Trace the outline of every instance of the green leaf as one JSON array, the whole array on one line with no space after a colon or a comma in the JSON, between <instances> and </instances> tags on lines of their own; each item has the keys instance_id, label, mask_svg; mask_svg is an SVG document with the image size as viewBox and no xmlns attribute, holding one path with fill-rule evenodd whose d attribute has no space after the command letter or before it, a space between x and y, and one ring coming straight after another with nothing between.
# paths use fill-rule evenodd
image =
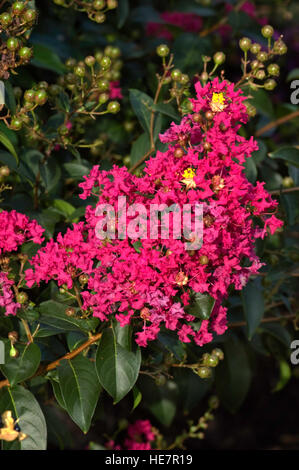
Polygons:
<instances>
[{"instance_id":1,"label":"green leaf","mask_svg":"<svg viewBox=\"0 0 299 470\"><path fill-rule=\"evenodd\" d=\"M159 103L153 106L155 110L165 115L170 117L176 121L180 119L180 115L176 112L175 108L170 104L164 103Z\"/></svg>"},{"instance_id":2,"label":"green leaf","mask_svg":"<svg viewBox=\"0 0 299 470\"><path fill-rule=\"evenodd\" d=\"M256 330L259 325L264 313L264 300L263 289L260 278L253 279L255 280L250 280L248 283L243 289L241 294L242 298L244 311L247 324L247 330L248 338L251 339Z\"/></svg>"},{"instance_id":3,"label":"green leaf","mask_svg":"<svg viewBox=\"0 0 299 470\"><path fill-rule=\"evenodd\" d=\"M135 386L133 388L133 399L134 399L132 411L134 411L140 403L142 399L142 394L139 389Z\"/></svg>"},{"instance_id":4,"label":"green leaf","mask_svg":"<svg viewBox=\"0 0 299 470\"><path fill-rule=\"evenodd\" d=\"M215 304L215 299L208 294L196 293L195 293L194 297L194 301L190 308L188 308L188 313L203 320L205 320L209 319Z\"/></svg>"},{"instance_id":5,"label":"green leaf","mask_svg":"<svg viewBox=\"0 0 299 470\"><path fill-rule=\"evenodd\" d=\"M281 159L286 161L297 167L299 167L299 149L295 147L287 146L278 149L273 152L269 153L269 156L274 159Z\"/></svg>"},{"instance_id":6,"label":"green leaf","mask_svg":"<svg viewBox=\"0 0 299 470\"><path fill-rule=\"evenodd\" d=\"M296 68L294 69L290 72L289 73L287 77L287 81L291 81L295 79L298 79L299 77L299 68Z\"/></svg>"},{"instance_id":7,"label":"green leaf","mask_svg":"<svg viewBox=\"0 0 299 470\"><path fill-rule=\"evenodd\" d=\"M147 133L144 133L139 136L137 140L133 143L131 151L131 162L132 166L140 160L150 149L151 148L150 141L149 137Z\"/></svg>"},{"instance_id":8,"label":"green leaf","mask_svg":"<svg viewBox=\"0 0 299 470\"><path fill-rule=\"evenodd\" d=\"M13 156L16 160L18 162L19 162L19 158L13 144L12 143L7 136L2 132L0 132L0 141Z\"/></svg>"},{"instance_id":9,"label":"green leaf","mask_svg":"<svg viewBox=\"0 0 299 470\"><path fill-rule=\"evenodd\" d=\"M146 132L150 133L150 127L151 113L153 106L153 99L146 94L136 89L130 89L129 92L130 101L133 109L141 125Z\"/></svg>"},{"instance_id":10,"label":"green leaf","mask_svg":"<svg viewBox=\"0 0 299 470\"><path fill-rule=\"evenodd\" d=\"M41 359L41 353L39 347L34 343L23 345L19 344L15 347L19 353L19 358L11 358L9 354L10 348L10 341L5 341L5 363L1 367L1 371L9 381L12 387L18 383L22 382L29 378L33 376L37 369L40 363Z\"/></svg>"},{"instance_id":11,"label":"green leaf","mask_svg":"<svg viewBox=\"0 0 299 470\"><path fill-rule=\"evenodd\" d=\"M94 318L84 320L82 319L77 319L72 317L68 317L65 313L67 306L58 302L51 300L40 303L39 310L41 315L39 321L42 324L47 325L54 329L54 334L58 334L55 332L70 331L75 331L80 330L85 331L89 331L94 329L97 323ZM39 331L36 336L39 337Z\"/></svg>"},{"instance_id":12,"label":"green leaf","mask_svg":"<svg viewBox=\"0 0 299 470\"><path fill-rule=\"evenodd\" d=\"M73 420L82 430L86 434L90 427L92 418L100 395L101 387L95 370L94 363L87 358L81 355L71 360L64 360L58 368L59 381L62 395L67 411Z\"/></svg>"},{"instance_id":13,"label":"green leaf","mask_svg":"<svg viewBox=\"0 0 299 470\"><path fill-rule=\"evenodd\" d=\"M285 210L287 218L288 224L291 226L293 226L299 213L299 194L297 193L294 193L290 194L282 194L281 197L281 201Z\"/></svg>"},{"instance_id":14,"label":"green leaf","mask_svg":"<svg viewBox=\"0 0 299 470\"><path fill-rule=\"evenodd\" d=\"M124 328L116 327L104 330L102 337L99 344L96 356L96 367L99 379L103 387L114 399L114 403L118 403L133 387L138 377L141 361L141 355L139 347L132 349L131 330L129 326L122 327Z\"/></svg>"},{"instance_id":15,"label":"green leaf","mask_svg":"<svg viewBox=\"0 0 299 470\"><path fill-rule=\"evenodd\" d=\"M57 73L61 74L65 73L67 69L61 61L58 55L49 48L44 45L40 44L36 44L33 46L34 56L30 63L38 67L53 71Z\"/></svg>"},{"instance_id":16,"label":"green leaf","mask_svg":"<svg viewBox=\"0 0 299 470\"><path fill-rule=\"evenodd\" d=\"M221 361L216 370L216 387L217 393L222 403L229 411L234 412L238 410L244 401L249 389L251 381L251 372L249 359L243 343L235 336L232 335L223 345L224 353L224 361Z\"/></svg>"},{"instance_id":17,"label":"green leaf","mask_svg":"<svg viewBox=\"0 0 299 470\"><path fill-rule=\"evenodd\" d=\"M274 117L274 110L272 102L269 96L264 90L260 89L256 90L251 90L250 93L251 97L252 95L252 99L250 99L250 104L251 104L258 109L261 113L266 115L271 118Z\"/></svg>"},{"instance_id":18,"label":"green leaf","mask_svg":"<svg viewBox=\"0 0 299 470\"><path fill-rule=\"evenodd\" d=\"M117 24L118 28L122 28L122 27L125 23L128 17L129 13L129 1L127 0L122 0L118 3L117 12Z\"/></svg>"},{"instance_id":19,"label":"green leaf","mask_svg":"<svg viewBox=\"0 0 299 470\"><path fill-rule=\"evenodd\" d=\"M7 450L11 448L23 450L46 450L47 440L47 431L45 419L40 407L33 394L21 386L18 385L14 387L10 387L0 390L0 414L7 410L11 410L15 418L20 420L18 423L22 433L27 434L27 438L20 443L16 441L9 443L4 443L3 447Z\"/></svg>"},{"instance_id":20,"label":"green leaf","mask_svg":"<svg viewBox=\"0 0 299 470\"><path fill-rule=\"evenodd\" d=\"M280 376L279 380L276 385L273 389L272 392L277 392L283 389L289 381L290 380L292 375L291 368L289 364L285 359L281 359L279 362Z\"/></svg>"},{"instance_id":21,"label":"green leaf","mask_svg":"<svg viewBox=\"0 0 299 470\"><path fill-rule=\"evenodd\" d=\"M66 405L63 397L62 394L59 382L53 379L51 379L51 384L53 388L54 395L56 399L56 400L61 407L62 408L65 410L66 410Z\"/></svg>"},{"instance_id":22,"label":"green leaf","mask_svg":"<svg viewBox=\"0 0 299 470\"><path fill-rule=\"evenodd\" d=\"M81 164L73 163L65 163L63 166L71 177L77 179L82 179L83 176L88 174L90 170L87 166Z\"/></svg>"},{"instance_id":23,"label":"green leaf","mask_svg":"<svg viewBox=\"0 0 299 470\"><path fill-rule=\"evenodd\" d=\"M202 379L196 374L192 370L185 368L179 368L174 371L174 379L178 387L180 398L184 411L189 411L199 404L199 403L204 397L210 389L212 384L212 379Z\"/></svg>"},{"instance_id":24,"label":"green leaf","mask_svg":"<svg viewBox=\"0 0 299 470\"><path fill-rule=\"evenodd\" d=\"M143 403L155 417L163 426L170 426L175 416L177 407L178 391L177 385L173 380L168 380L165 385L161 386L162 385L157 386L151 378L147 377L142 377L142 381L139 381L141 390L143 397Z\"/></svg>"},{"instance_id":25,"label":"green leaf","mask_svg":"<svg viewBox=\"0 0 299 470\"><path fill-rule=\"evenodd\" d=\"M42 181L44 184L45 188L48 193L55 189L58 185L61 180L61 168L53 158L52 158L46 161L41 164L40 165L40 173Z\"/></svg>"},{"instance_id":26,"label":"green leaf","mask_svg":"<svg viewBox=\"0 0 299 470\"><path fill-rule=\"evenodd\" d=\"M57 209L59 213L60 213L67 218L69 218L75 210L75 209L76 208L66 201L61 199L56 199L53 201L53 205L55 209Z\"/></svg>"},{"instance_id":27,"label":"green leaf","mask_svg":"<svg viewBox=\"0 0 299 470\"><path fill-rule=\"evenodd\" d=\"M256 182L257 174L257 168L253 158L247 158L244 163L245 173L248 180L253 184Z\"/></svg>"}]
</instances>

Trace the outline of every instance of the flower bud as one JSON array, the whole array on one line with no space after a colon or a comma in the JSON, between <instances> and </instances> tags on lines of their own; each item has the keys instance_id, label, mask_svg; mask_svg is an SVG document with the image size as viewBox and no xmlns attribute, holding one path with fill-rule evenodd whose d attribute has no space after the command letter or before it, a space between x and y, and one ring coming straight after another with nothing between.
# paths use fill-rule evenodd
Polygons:
<instances>
[{"instance_id":1,"label":"flower bud","mask_svg":"<svg viewBox=\"0 0 299 470\"><path fill-rule=\"evenodd\" d=\"M241 49L243 52L247 52L250 49L251 45L251 40L249 38L245 37L244 37L239 41L239 45Z\"/></svg>"},{"instance_id":2,"label":"flower bud","mask_svg":"<svg viewBox=\"0 0 299 470\"><path fill-rule=\"evenodd\" d=\"M274 30L272 26L270 25L265 25L261 30L262 35L266 38L271 38L273 36L274 32Z\"/></svg>"},{"instance_id":3,"label":"flower bud","mask_svg":"<svg viewBox=\"0 0 299 470\"><path fill-rule=\"evenodd\" d=\"M169 55L170 51L168 46L164 44L162 44L158 46L156 50L158 56L163 57L165 57Z\"/></svg>"}]
</instances>

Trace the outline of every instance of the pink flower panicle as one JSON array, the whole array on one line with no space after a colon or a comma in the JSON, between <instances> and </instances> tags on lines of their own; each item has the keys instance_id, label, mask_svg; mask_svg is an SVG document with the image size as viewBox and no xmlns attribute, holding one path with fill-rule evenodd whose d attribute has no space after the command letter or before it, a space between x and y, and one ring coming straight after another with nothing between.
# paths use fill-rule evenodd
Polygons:
<instances>
[{"instance_id":1,"label":"pink flower panicle","mask_svg":"<svg viewBox=\"0 0 299 470\"><path fill-rule=\"evenodd\" d=\"M43 236L44 229L38 225L35 220L31 220L26 216L13 210L9 212L3 210L0 214L0 254L16 251L23 244L28 241L32 241L38 244L42 243L43 239L42 234Z\"/></svg>"},{"instance_id":2,"label":"pink flower panicle","mask_svg":"<svg viewBox=\"0 0 299 470\"><path fill-rule=\"evenodd\" d=\"M170 239L163 239L159 230L157 239L137 237L138 245L129 237L101 240L95 236L95 228L100 219L94 206L86 206L85 221L75 225L64 236L60 235L40 250L31 262L33 267L25 272L28 286L53 279L60 285L65 283L71 289L74 280L83 272L89 276L88 284L81 294L83 301L83 309L90 312L104 322L112 316L123 326L134 322L137 343L144 348L149 341L155 340L162 326L177 333L182 342L194 341L199 347L211 341L214 333L223 334L227 327L227 309L222 304L232 286L238 290L243 288L252 274L256 274L262 265L254 250L255 239L267 236L283 225L275 216L277 204L264 188L264 183L251 184L246 177L243 164L259 147L253 138L247 140L238 133L241 125L247 123L248 117L244 103L245 98L240 90L236 91L233 84L216 79L206 85L195 84L196 98L191 100L194 112L184 117L180 124L174 124L160 137L162 142L168 143L168 149L164 152L157 151L156 156L146 162L143 177L139 178L129 173L127 169L114 166L110 171L101 171L97 165L79 186L83 191L80 198L85 199L92 194L97 194L97 204L111 204L116 210L119 196L125 196L126 210L132 203L140 203L149 211L151 204L179 205L199 203L203 205L203 243L200 249L192 252L185 249L186 238L177 239L172 232L174 221L170 216ZM216 300L210 319L201 321L189 313L189 307L196 293L208 294ZM213 119L205 130L195 117L208 111L213 113ZM184 153L178 159L176 149L184 149ZM254 219L260 219L258 226L254 223ZM116 235L119 226L116 220Z\"/></svg>"},{"instance_id":3,"label":"pink flower panicle","mask_svg":"<svg viewBox=\"0 0 299 470\"><path fill-rule=\"evenodd\" d=\"M146 34L149 36L153 36L164 39L169 40L173 40L173 35L166 25L176 26L186 32L192 32L196 33L200 31L203 23L201 17L195 14L191 13L187 13L172 11L174 12L163 12L160 16L164 23L149 22L146 26Z\"/></svg>"},{"instance_id":4,"label":"pink flower panicle","mask_svg":"<svg viewBox=\"0 0 299 470\"><path fill-rule=\"evenodd\" d=\"M155 435L151 424L149 420L138 420L134 423L129 425L127 431L127 436L124 441L123 446L117 445L116 446L115 441L111 440L106 443L105 446L107 449L116 450L149 450L153 449L152 444L155 439Z\"/></svg>"}]
</instances>

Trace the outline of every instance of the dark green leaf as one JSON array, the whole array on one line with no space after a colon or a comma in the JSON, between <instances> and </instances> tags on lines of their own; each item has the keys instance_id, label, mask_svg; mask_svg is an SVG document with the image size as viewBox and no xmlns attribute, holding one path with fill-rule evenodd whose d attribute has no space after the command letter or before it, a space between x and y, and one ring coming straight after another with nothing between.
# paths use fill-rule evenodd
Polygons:
<instances>
[{"instance_id":1,"label":"dark green leaf","mask_svg":"<svg viewBox=\"0 0 299 470\"><path fill-rule=\"evenodd\" d=\"M153 106L153 99L146 94L138 90L134 89L130 89L130 101L133 109L141 125L146 132L150 133L150 127L151 113Z\"/></svg>"},{"instance_id":2,"label":"dark green leaf","mask_svg":"<svg viewBox=\"0 0 299 470\"><path fill-rule=\"evenodd\" d=\"M10 357L9 353L10 349L10 341L5 341L5 363L1 367L1 371L9 381L11 386L13 386L33 376L37 369L40 363L41 357L40 349L36 344L32 343L24 345L19 344L15 346L19 353L18 358L14 358Z\"/></svg>"},{"instance_id":3,"label":"dark green leaf","mask_svg":"<svg viewBox=\"0 0 299 470\"><path fill-rule=\"evenodd\" d=\"M2 132L0 132L0 141L6 148L16 160L18 163L19 159L19 158L13 144L7 136L7 135Z\"/></svg>"},{"instance_id":4,"label":"dark green leaf","mask_svg":"<svg viewBox=\"0 0 299 470\"><path fill-rule=\"evenodd\" d=\"M151 148L150 141L148 134L144 133L139 136L137 140L133 143L131 151L131 162L132 166L140 160L150 149Z\"/></svg>"},{"instance_id":5,"label":"dark green leaf","mask_svg":"<svg viewBox=\"0 0 299 470\"><path fill-rule=\"evenodd\" d=\"M220 362L216 369L216 385L217 393L221 401L229 411L234 412L238 410L244 401L249 390L251 379L251 370L248 356L243 343L235 336L231 336L223 345L225 360Z\"/></svg>"},{"instance_id":6,"label":"dark green leaf","mask_svg":"<svg viewBox=\"0 0 299 470\"><path fill-rule=\"evenodd\" d=\"M282 147L278 149L273 152L269 153L269 156L274 159L281 159L286 161L297 167L299 167L299 149L295 147L287 146L286 147Z\"/></svg>"},{"instance_id":7,"label":"dark green leaf","mask_svg":"<svg viewBox=\"0 0 299 470\"><path fill-rule=\"evenodd\" d=\"M11 410L15 418L20 420L18 423L22 433L26 433L28 437L21 442L15 441L11 443L4 443L4 449L10 449L12 445L14 448L18 448L22 450L46 450L47 440L47 431L45 419L40 407L33 394L20 385L13 387L0 390L0 414L7 410Z\"/></svg>"},{"instance_id":8,"label":"dark green leaf","mask_svg":"<svg viewBox=\"0 0 299 470\"><path fill-rule=\"evenodd\" d=\"M194 296L194 300L192 304L188 309L188 313L203 320L209 319L215 304L215 299L209 295L200 293L195 293Z\"/></svg>"},{"instance_id":9,"label":"dark green leaf","mask_svg":"<svg viewBox=\"0 0 299 470\"><path fill-rule=\"evenodd\" d=\"M115 403L119 402L133 387L137 379L139 372L141 360L141 354L139 348L132 349L131 342L131 332L129 326L121 328L111 328L104 330L97 352L96 359L96 366L99 379L103 387L113 398Z\"/></svg>"},{"instance_id":10,"label":"dark green leaf","mask_svg":"<svg viewBox=\"0 0 299 470\"><path fill-rule=\"evenodd\" d=\"M247 330L248 338L251 339L256 330L259 325L264 313L264 302L263 289L260 278L258 278L249 281L247 285L243 288L242 293L242 298L244 311L247 324Z\"/></svg>"},{"instance_id":11,"label":"dark green leaf","mask_svg":"<svg viewBox=\"0 0 299 470\"><path fill-rule=\"evenodd\" d=\"M33 47L34 52L34 56L31 62L36 66L42 68L50 70L60 74L66 73L66 68L56 53L49 48L44 45L40 44L35 44Z\"/></svg>"},{"instance_id":12,"label":"dark green leaf","mask_svg":"<svg viewBox=\"0 0 299 470\"><path fill-rule=\"evenodd\" d=\"M117 14L117 24L118 28L121 28L125 23L128 17L129 13L129 1L127 0L122 0L118 3Z\"/></svg>"},{"instance_id":13,"label":"dark green leaf","mask_svg":"<svg viewBox=\"0 0 299 470\"><path fill-rule=\"evenodd\" d=\"M81 428L84 433L87 433L90 427L92 418L100 395L101 387L95 370L94 363L92 362L86 357L80 355L71 360L63 360L58 368L59 382L64 403L69 414L76 424Z\"/></svg>"}]
</instances>

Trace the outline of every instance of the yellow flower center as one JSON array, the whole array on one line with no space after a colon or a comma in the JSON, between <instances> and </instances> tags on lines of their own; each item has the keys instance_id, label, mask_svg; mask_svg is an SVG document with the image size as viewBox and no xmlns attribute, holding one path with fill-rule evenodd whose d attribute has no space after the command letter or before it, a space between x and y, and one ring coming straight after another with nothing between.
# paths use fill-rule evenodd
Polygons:
<instances>
[{"instance_id":1,"label":"yellow flower center","mask_svg":"<svg viewBox=\"0 0 299 470\"><path fill-rule=\"evenodd\" d=\"M184 172L182 176L183 176L184 179L193 179L195 175L195 170L191 168L187 168Z\"/></svg>"},{"instance_id":2,"label":"yellow flower center","mask_svg":"<svg viewBox=\"0 0 299 470\"><path fill-rule=\"evenodd\" d=\"M222 104L220 105L224 104L225 100L223 93L213 93L212 100L213 103Z\"/></svg>"},{"instance_id":3,"label":"yellow flower center","mask_svg":"<svg viewBox=\"0 0 299 470\"><path fill-rule=\"evenodd\" d=\"M219 112L224 110L226 106L225 102L225 98L223 94L224 93L213 93L211 103L211 108L213 112Z\"/></svg>"}]
</instances>

